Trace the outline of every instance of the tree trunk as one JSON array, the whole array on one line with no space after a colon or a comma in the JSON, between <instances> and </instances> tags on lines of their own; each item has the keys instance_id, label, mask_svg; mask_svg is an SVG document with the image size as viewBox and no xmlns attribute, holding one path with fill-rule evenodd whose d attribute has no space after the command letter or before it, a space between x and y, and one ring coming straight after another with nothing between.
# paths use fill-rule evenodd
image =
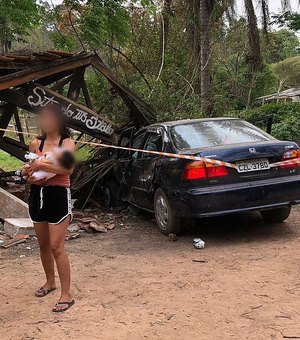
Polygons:
<instances>
[{"instance_id":1,"label":"tree trunk","mask_svg":"<svg viewBox=\"0 0 300 340\"><path fill-rule=\"evenodd\" d=\"M200 8L199 6L200 14L200 21L201 43L200 61L201 69L201 99L202 97L201 106L202 110L206 115L211 116L213 109L212 83L212 77L211 56L212 52L211 43L211 37L212 15L212 5L209 5L208 0L200 0Z\"/></svg>"},{"instance_id":2,"label":"tree trunk","mask_svg":"<svg viewBox=\"0 0 300 340\"><path fill-rule=\"evenodd\" d=\"M201 46L200 29L200 20L199 16L200 10L200 5L199 0L186 0L187 16L187 26L188 36L190 41L191 49L192 62L193 66L191 69L193 68L197 69L199 65L200 61ZM191 72L192 77L194 72ZM194 87L197 88L196 84ZM200 92L200 86L199 89Z\"/></svg>"},{"instance_id":3,"label":"tree trunk","mask_svg":"<svg viewBox=\"0 0 300 340\"><path fill-rule=\"evenodd\" d=\"M250 71L255 73L261 71L262 67L262 58L261 54L260 41L259 30L257 24L257 19L254 8L252 0L245 0L245 7L247 15L247 30L249 42L249 51L248 56L251 69Z\"/></svg>"},{"instance_id":4,"label":"tree trunk","mask_svg":"<svg viewBox=\"0 0 300 340\"><path fill-rule=\"evenodd\" d=\"M165 50L166 48L168 39L170 22L171 7L172 3L173 0L164 0L163 4L162 13L161 28L160 47L160 55L162 55L164 49Z\"/></svg>"}]
</instances>

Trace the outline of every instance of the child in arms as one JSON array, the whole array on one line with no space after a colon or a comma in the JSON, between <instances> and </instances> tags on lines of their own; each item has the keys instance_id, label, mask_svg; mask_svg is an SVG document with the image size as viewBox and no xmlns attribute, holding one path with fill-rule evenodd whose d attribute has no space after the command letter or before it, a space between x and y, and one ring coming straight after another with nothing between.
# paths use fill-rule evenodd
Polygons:
<instances>
[{"instance_id":1,"label":"child in arms","mask_svg":"<svg viewBox=\"0 0 300 340\"><path fill-rule=\"evenodd\" d=\"M30 163L38 160L44 163L60 166L68 170L72 168L75 163L75 159L73 154L71 151L64 148L58 148L51 152L45 153L44 155L40 156L34 153L29 153L24 156L28 161L21 170L17 171L16 175L20 177L16 182L18 184L25 184L29 176ZM56 174L42 170L34 171L31 176L35 181L43 180L47 180L55 176Z\"/></svg>"}]
</instances>

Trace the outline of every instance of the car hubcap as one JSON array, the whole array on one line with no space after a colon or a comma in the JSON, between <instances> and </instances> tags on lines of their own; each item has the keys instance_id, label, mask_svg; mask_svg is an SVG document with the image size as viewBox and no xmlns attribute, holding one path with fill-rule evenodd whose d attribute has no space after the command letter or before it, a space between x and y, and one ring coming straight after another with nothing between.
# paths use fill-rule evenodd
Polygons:
<instances>
[{"instance_id":1,"label":"car hubcap","mask_svg":"<svg viewBox=\"0 0 300 340\"><path fill-rule=\"evenodd\" d=\"M168 221L168 210L167 205L165 199L161 196L160 195L157 199L156 204L156 211L157 219L161 227L164 229L167 227Z\"/></svg>"}]
</instances>

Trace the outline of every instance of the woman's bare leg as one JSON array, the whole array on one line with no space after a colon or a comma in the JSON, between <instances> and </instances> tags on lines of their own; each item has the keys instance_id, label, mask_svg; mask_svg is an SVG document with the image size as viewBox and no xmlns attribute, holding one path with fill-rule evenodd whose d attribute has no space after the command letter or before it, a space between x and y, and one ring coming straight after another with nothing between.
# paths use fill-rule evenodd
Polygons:
<instances>
[{"instance_id":1,"label":"woman's bare leg","mask_svg":"<svg viewBox=\"0 0 300 340\"><path fill-rule=\"evenodd\" d=\"M55 281L54 260L50 246L50 236L49 232L48 223L44 222L45 223L34 223L34 227L36 236L39 244L41 261L46 275L46 282L43 288L48 289L52 289L56 288Z\"/></svg>"},{"instance_id":2,"label":"woman's bare leg","mask_svg":"<svg viewBox=\"0 0 300 340\"><path fill-rule=\"evenodd\" d=\"M70 265L68 257L65 251L65 238L68 226L70 222L70 218L66 218L62 223L55 225L49 225L50 243L51 250L55 260L57 267L61 284L61 294L60 301L64 302L68 302L72 300L70 289Z\"/></svg>"}]
</instances>

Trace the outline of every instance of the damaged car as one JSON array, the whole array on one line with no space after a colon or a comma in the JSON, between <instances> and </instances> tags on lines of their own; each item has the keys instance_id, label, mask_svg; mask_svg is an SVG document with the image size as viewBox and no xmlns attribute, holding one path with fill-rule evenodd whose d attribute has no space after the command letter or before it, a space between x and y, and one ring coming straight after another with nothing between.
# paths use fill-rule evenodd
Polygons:
<instances>
[{"instance_id":1,"label":"damaged car","mask_svg":"<svg viewBox=\"0 0 300 340\"><path fill-rule=\"evenodd\" d=\"M270 165L282 161L300 159L300 150L296 143L289 141L279 141L266 132L243 120L234 118L209 118L158 123L143 128L133 135L132 129L127 130L120 136L119 145L137 149L196 156L233 163L237 168L230 168L223 165L216 165L203 161L194 161L125 150L118 150L118 161L104 183L104 197L107 208L116 204L122 199L137 207L154 213L157 224L163 234L179 233L187 219L217 216L248 211L259 211L265 222L281 222L288 218L292 205L300 202L300 168L297 162L274 167Z\"/></svg>"}]
</instances>

